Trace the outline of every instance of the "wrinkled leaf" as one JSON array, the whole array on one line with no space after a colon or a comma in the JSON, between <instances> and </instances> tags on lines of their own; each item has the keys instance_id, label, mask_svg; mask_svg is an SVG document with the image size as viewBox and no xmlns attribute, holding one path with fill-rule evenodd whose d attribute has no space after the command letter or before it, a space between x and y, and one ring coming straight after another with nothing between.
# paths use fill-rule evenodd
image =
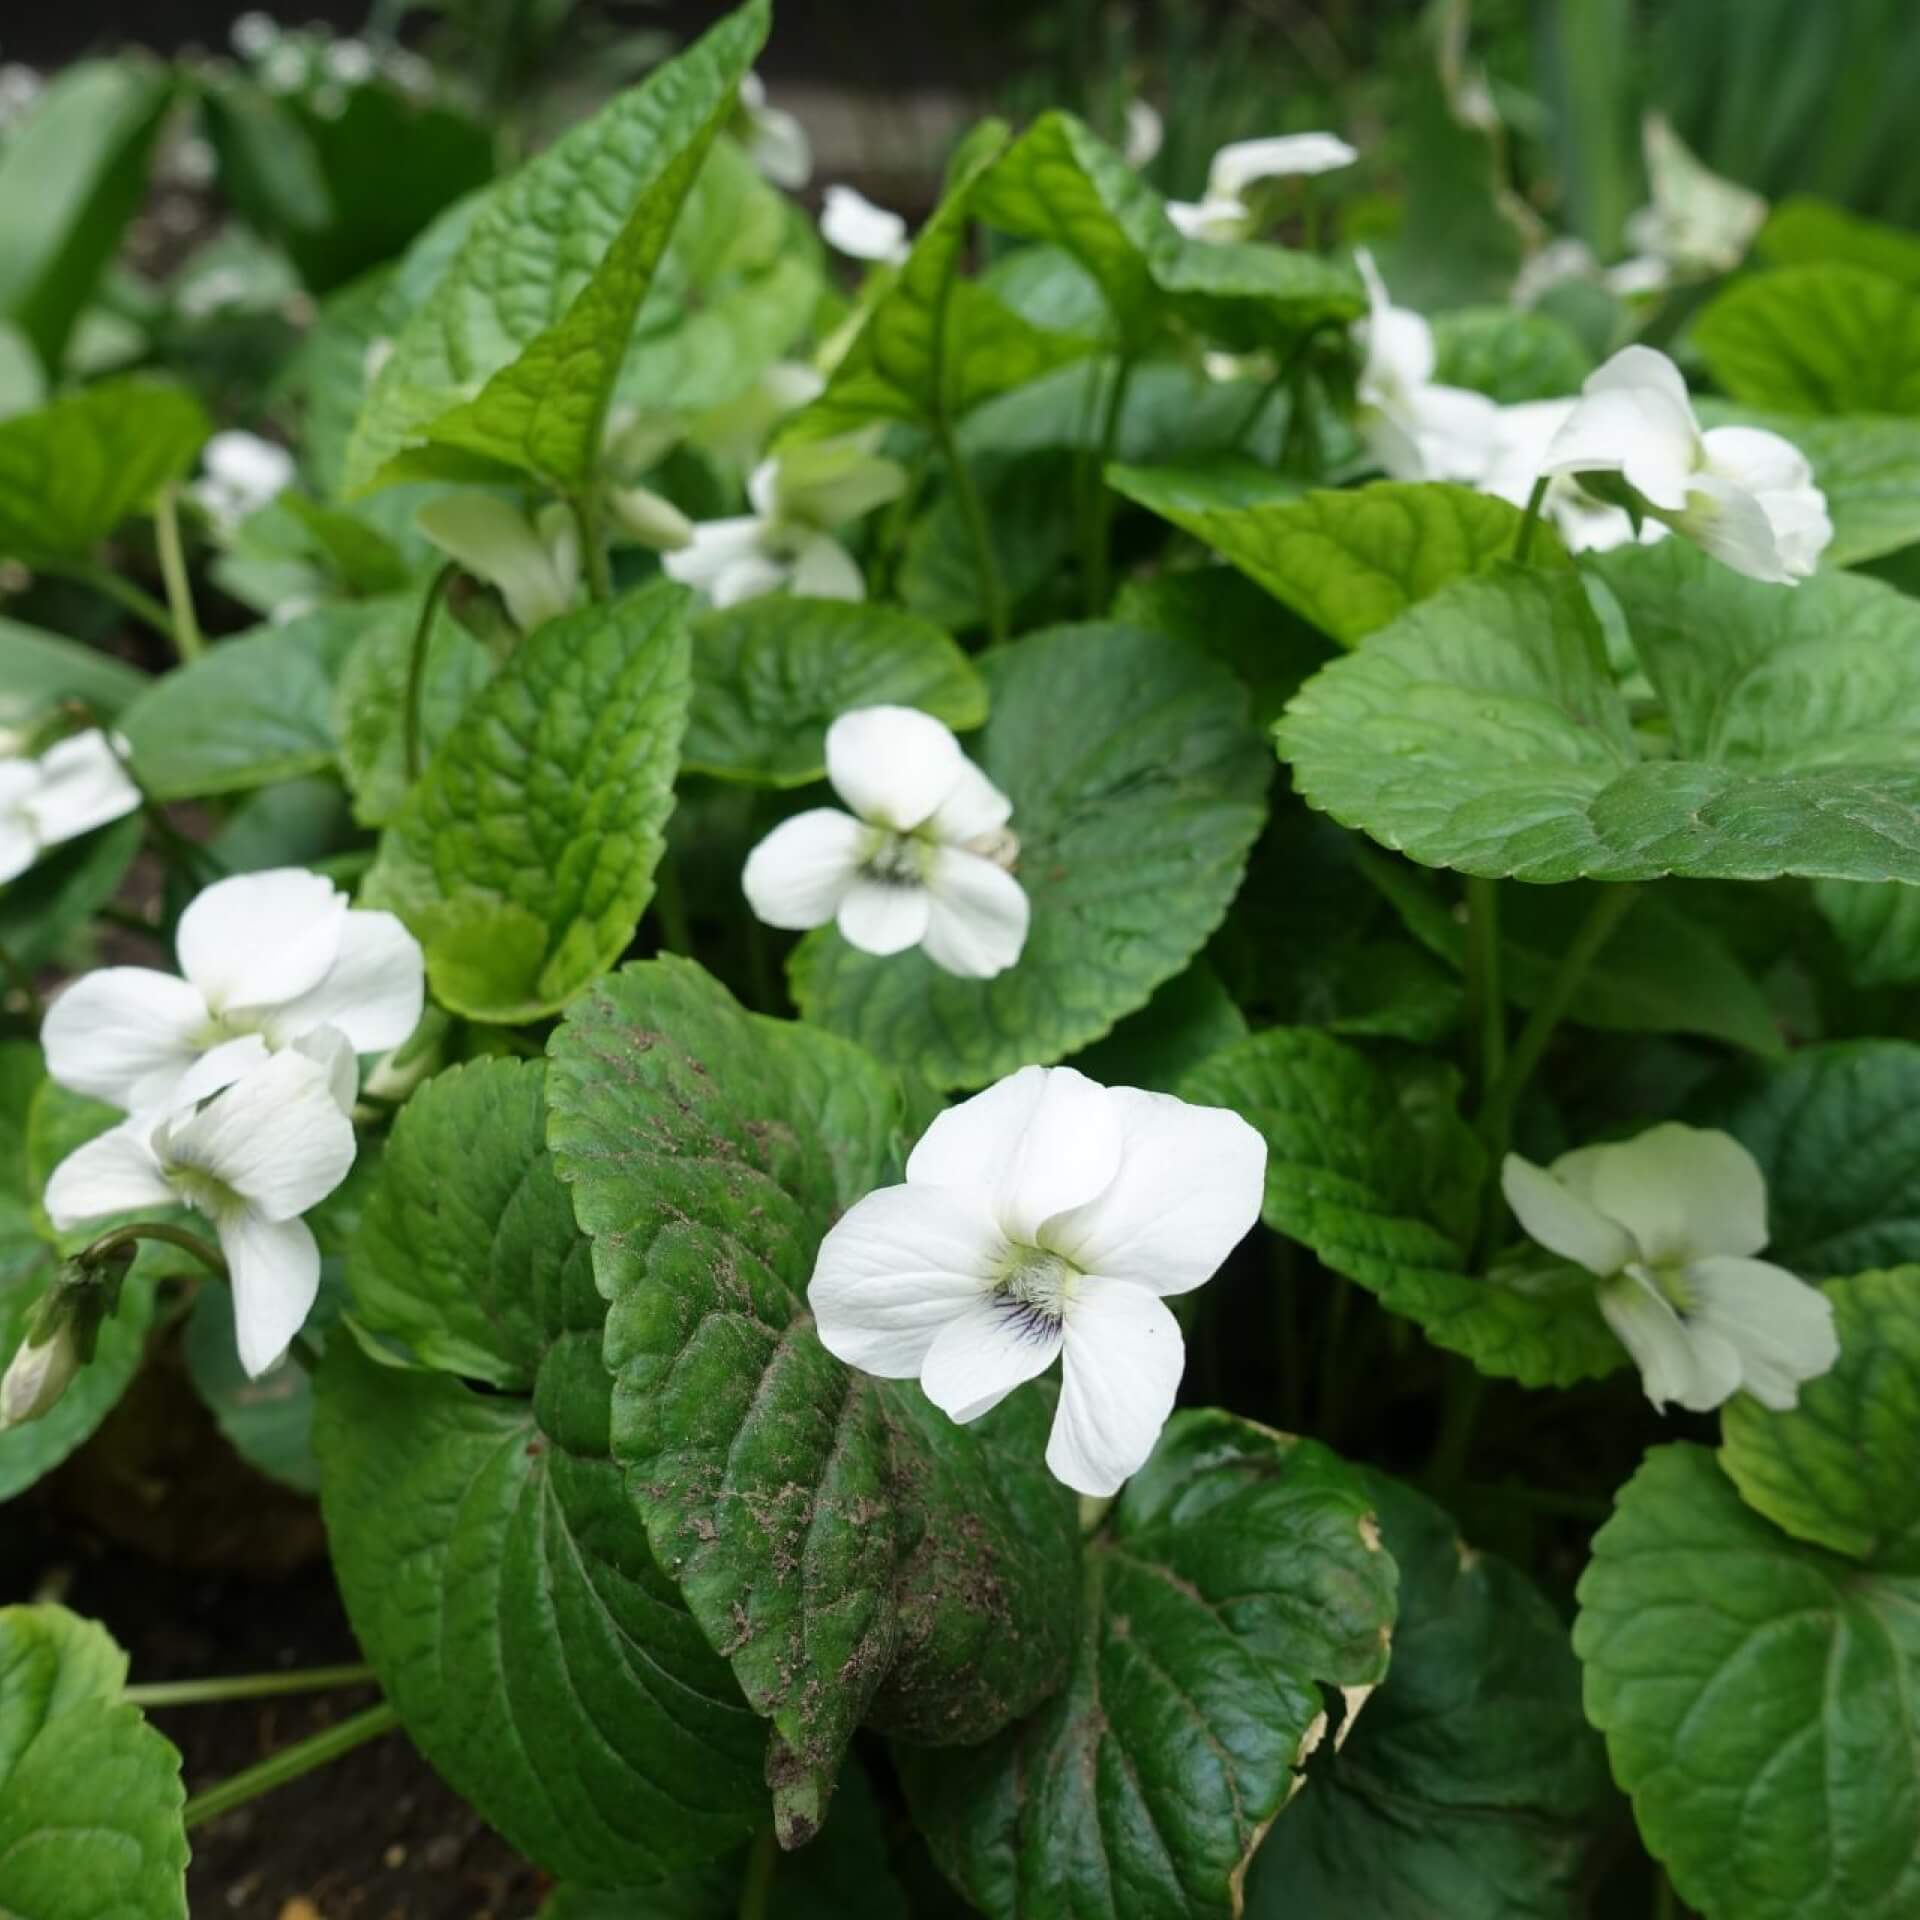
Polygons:
<instances>
[{"instance_id":1,"label":"wrinkled leaf","mask_svg":"<svg viewBox=\"0 0 1920 1920\"><path fill-rule=\"evenodd\" d=\"M1435 354L1434 381L1483 393L1505 406L1575 396L1595 363L1582 342L1567 326L1547 313L1501 306L1462 308L1435 316L1433 324Z\"/></svg>"}]
</instances>

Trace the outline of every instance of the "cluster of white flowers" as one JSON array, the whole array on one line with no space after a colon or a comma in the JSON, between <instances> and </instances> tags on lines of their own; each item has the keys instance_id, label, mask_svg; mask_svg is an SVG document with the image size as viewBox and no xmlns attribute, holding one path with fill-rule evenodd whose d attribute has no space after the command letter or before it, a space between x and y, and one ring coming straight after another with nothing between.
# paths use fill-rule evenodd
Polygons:
<instances>
[{"instance_id":1,"label":"cluster of white flowers","mask_svg":"<svg viewBox=\"0 0 1920 1920\"><path fill-rule=\"evenodd\" d=\"M186 1204L212 1221L231 1275L240 1358L254 1376L278 1362L314 1304L321 1270L317 1245L302 1216L341 1184L353 1162L357 1056L397 1047L418 1025L425 998L421 948L392 914L355 910L324 876L284 868L220 881L200 893L181 916L175 942L181 977L135 967L110 967L80 977L50 1008L41 1034L49 1074L58 1084L118 1107L128 1119L74 1151L53 1171L44 1196L49 1218L62 1230L122 1211Z\"/></svg>"},{"instance_id":2,"label":"cluster of white flowers","mask_svg":"<svg viewBox=\"0 0 1920 1920\"><path fill-rule=\"evenodd\" d=\"M0 747L0 885L14 878L36 863L47 850L127 815L141 804L141 795L124 768L125 744L92 729L64 736L35 755Z\"/></svg>"},{"instance_id":3,"label":"cluster of white flowers","mask_svg":"<svg viewBox=\"0 0 1920 1920\"><path fill-rule=\"evenodd\" d=\"M1168 202L1166 211L1176 227L1187 237L1214 243L1228 243L1250 239L1258 229L1259 215L1248 199L1250 189L1260 182L1273 179L1311 177L1350 166L1358 157L1357 149L1330 132L1246 139L1221 148L1212 157L1204 197L1198 202Z\"/></svg>"},{"instance_id":4,"label":"cluster of white flowers","mask_svg":"<svg viewBox=\"0 0 1920 1920\"><path fill-rule=\"evenodd\" d=\"M290 30L262 11L247 11L236 18L229 31L229 43L236 54L252 66L261 85L277 95L308 94L311 108L329 119L345 112L349 93L378 79L414 97L429 97L438 85L431 65L423 57L388 40L377 45L355 38L336 38L322 25Z\"/></svg>"},{"instance_id":5,"label":"cluster of white flowers","mask_svg":"<svg viewBox=\"0 0 1920 1920\"><path fill-rule=\"evenodd\" d=\"M929 1399L957 1422L972 1422L1062 1358L1061 1396L1045 1458L1055 1476L1086 1496L1110 1495L1146 1461L1171 1411L1185 1360L1181 1327L1164 1300L1206 1282L1258 1218L1264 1188L1265 1142L1239 1115L1132 1088L1104 1088L1071 1069L1028 1067L936 1117L908 1158L905 1183L868 1193L833 1226L819 1249L809 1295L822 1343L843 1362L884 1378L917 1378Z\"/></svg>"}]
</instances>

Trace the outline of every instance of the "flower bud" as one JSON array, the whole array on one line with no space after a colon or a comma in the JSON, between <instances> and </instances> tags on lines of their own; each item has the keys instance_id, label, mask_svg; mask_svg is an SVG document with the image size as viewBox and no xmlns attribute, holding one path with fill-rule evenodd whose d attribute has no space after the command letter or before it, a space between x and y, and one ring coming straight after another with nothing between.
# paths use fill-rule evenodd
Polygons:
<instances>
[{"instance_id":1,"label":"flower bud","mask_svg":"<svg viewBox=\"0 0 1920 1920\"><path fill-rule=\"evenodd\" d=\"M0 1383L0 1432L41 1417L57 1404L79 1371L93 1360L101 1324L117 1309L121 1287L135 1251L131 1242L111 1246L89 1265L84 1258L67 1262L31 1317L22 1340Z\"/></svg>"},{"instance_id":2,"label":"flower bud","mask_svg":"<svg viewBox=\"0 0 1920 1920\"><path fill-rule=\"evenodd\" d=\"M0 1432L39 1418L55 1407L82 1365L71 1331L60 1327L43 1343L35 1344L31 1337L21 1345L0 1381Z\"/></svg>"},{"instance_id":3,"label":"flower bud","mask_svg":"<svg viewBox=\"0 0 1920 1920\"><path fill-rule=\"evenodd\" d=\"M611 490L610 501L615 518L623 530L639 544L660 551L679 551L689 546L693 539L693 524L673 503L651 489L635 486Z\"/></svg>"}]
</instances>

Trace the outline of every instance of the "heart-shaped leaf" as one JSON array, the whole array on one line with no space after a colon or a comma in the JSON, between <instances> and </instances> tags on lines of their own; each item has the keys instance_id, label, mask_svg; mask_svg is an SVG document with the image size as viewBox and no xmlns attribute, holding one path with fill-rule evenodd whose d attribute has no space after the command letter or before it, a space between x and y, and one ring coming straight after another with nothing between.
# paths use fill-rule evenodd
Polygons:
<instances>
[{"instance_id":1,"label":"heart-shaped leaf","mask_svg":"<svg viewBox=\"0 0 1920 1920\"><path fill-rule=\"evenodd\" d=\"M1548 313L1505 306L1475 306L1436 315L1433 324L1435 354L1434 379L1440 383L1482 392L1506 406L1575 396L1594 363L1585 346L1569 327Z\"/></svg>"}]
</instances>

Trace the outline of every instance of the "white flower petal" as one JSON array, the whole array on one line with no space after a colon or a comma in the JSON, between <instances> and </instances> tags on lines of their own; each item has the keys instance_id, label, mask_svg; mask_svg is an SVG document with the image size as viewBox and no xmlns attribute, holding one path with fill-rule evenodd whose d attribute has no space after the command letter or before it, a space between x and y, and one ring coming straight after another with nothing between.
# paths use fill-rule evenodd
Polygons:
<instances>
[{"instance_id":1,"label":"white flower petal","mask_svg":"<svg viewBox=\"0 0 1920 1920\"><path fill-rule=\"evenodd\" d=\"M16 810L0 811L0 884L6 883L32 867L38 859L42 850L39 835L24 813Z\"/></svg>"},{"instance_id":2,"label":"white flower petal","mask_svg":"<svg viewBox=\"0 0 1920 1920\"><path fill-rule=\"evenodd\" d=\"M1710 429L1701 438L1706 468L1751 493L1793 490L1812 486L1813 468L1799 448L1780 435L1751 427L1729 426Z\"/></svg>"},{"instance_id":3,"label":"white flower petal","mask_svg":"<svg viewBox=\"0 0 1920 1920\"><path fill-rule=\"evenodd\" d=\"M927 880L928 918L921 944L934 964L960 977L990 979L1017 963L1024 946L1030 921L1030 902L1016 879L992 861L950 846L934 852Z\"/></svg>"},{"instance_id":4,"label":"white flower petal","mask_svg":"<svg viewBox=\"0 0 1920 1920\"><path fill-rule=\"evenodd\" d=\"M1086 1271L1133 1283L1161 1296L1186 1292L1207 1281L1258 1219L1263 1199L1267 1151L1264 1138L1239 1115L1226 1109L1192 1104L1167 1094L1122 1087L1108 1089L1107 1100L1121 1118L1123 1131L1121 1161L1112 1183L1099 1196L1045 1223L1044 1244Z\"/></svg>"},{"instance_id":5,"label":"white flower petal","mask_svg":"<svg viewBox=\"0 0 1920 1920\"><path fill-rule=\"evenodd\" d=\"M283 1356L310 1313L318 1292L321 1264L317 1243L303 1219L272 1222L250 1209L238 1209L216 1222L216 1231L231 1277L237 1345L243 1368L254 1379L271 1369Z\"/></svg>"},{"instance_id":6,"label":"white flower petal","mask_svg":"<svg viewBox=\"0 0 1920 1920\"><path fill-rule=\"evenodd\" d=\"M1739 1355L1742 1387L1769 1408L1782 1412L1796 1404L1800 1384L1828 1372L1840 1354L1831 1300L1783 1268L1757 1260L1718 1255L1694 1261L1686 1268L1685 1279L1693 1298L1689 1321L1718 1333Z\"/></svg>"},{"instance_id":7,"label":"white flower petal","mask_svg":"<svg viewBox=\"0 0 1920 1920\"><path fill-rule=\"evenodd\" d=\"M694 524L686 545L662 555L662 569L676 582L710 592L719 578L742 561L758 556L765 525L758 516L739 516Z\"/></svg>"},{"instance_id":8,"label":"white flower petal","mask_svg":"<svg viewBox=\"0 0 1920 1920\"><path fill-rule=\"evenodd\" d=\"M802 597L857 602L866 598L865 579L860 567L843 545L831 535L821 531L804 541L794 557L790 579L791 592Z\"/></svg>"},{"instance_id":9,"label":"white flower petal","mask_svg":"<svg viewBox=\"0 0 1920 1920\"><path fill-rule=\"evenodd\" d=\"M1750 1256L1767 1244L1765 1179L1749 1151L1728 1133L1669 1122L1656 1126L1631 1140L1600 1148L1591 1160L1593 1204L1634 1236L1642 1258L1653 1265L1680 1264L1706 1254Z\"/></svg>"},{"instance_id":10,"label":"white flower petal","mask_svg":"<svg viewBox=\"0 0 1920 1920\"><path fill-rule=\"evenodd\" d=\"M275 1055L192 1114L174 1117L158 1128L153 1145L163 1165L184 1165L213 1176L269 1221L286 1220L306 1211L338 1187L350 1168L356 1151L353 1126L336 1101L328 1068L291 1049Z\"/></svg>"},{"instance_id":11,"label":"white flower petal","mask_svg":"<svg viewBox=\"0 0 1920 1920\"><path fill-rule=\"evenodd\" d=\"M1824 493L1811 486L1799 490L1763 492L1757 497L1772 529L1779 568L1790 584L1811 576L1833 536L1833 525Z\"/></svg>"},{"instance_id":12,"label":"white flower petal","mask_svg":"<svg viewBox=\"0 0 1920 1920\"><path fill-rule=\"evenodd\" d=\"M1579 1191L1579 1184L1561 1177L1566 1157L1549 1171L1509 1152L1502 1163L1501 1180L1503 1195L1523 1230L1540 1245L1602 1277L1617 1273L1636 1255L1632 1237Z\"/></svg>"},{"instance_id":13,"label":"white flower petal","mask_svg":"<svg viewBox=\"0 0 1920 1920\"><path fill-rule=\"evenodd\" d=\"M1171 1412L1184 1366L1184 1346L1179 1324L1161 1299L1144 1288L1090 1274L1069 1306L1065 1324L1062 1391L1045 1458L1053 1475L1080 1493L1096 1497L1112 1495L1148 1459Z\"/></svg>"},{"instance_id":14,"label":"white flower petal","mask_svg":"<svg viewBox=\"0 0 1920 1920\"><path fill-rule=\"evenodd\" d=\"M924 825L936 839L956 846L996 832L1012 818L1012 803L972 760L962 757L954 784Z\"/></svg>"},{"instance_id":15,"label":"white flower petal","mask_svg":"<svg viewBox=\"0 0 1920 1920\"><path fill-rule=\"evenodd\" d=\"M1044 1372L1062 1348L1060 1323L1023 1317L1007 1299L986 1295L941 1327L928 1350L919 1380L929 1400L962 1425L984 1414L1020 1385Z\"/></svg>"},{"instance_id":16,"label":"white flower petal","mask_svg":"<svg viewBox=\"0 0 1920 1920\"><path fill-rule=\"evenodd\" d=\"M152 1113L157 1120L213 1096L268 1060L272 1051L263 1035L252 1032L218 1044L200 1056L164 1096L152 1094L135 1101L136 1110Z\"/></svg>"},{"instance_id":17,"label":"white flower petal","mask_svg":"<svg viewBox=\"0 0 1920 1920\"><path fill-rule=\"evenodd\" d=\"M1179 232L1187 238L1217 244L1229 243L1245 238L1252 224L1252 218L1246 206L1236 198L1210 196L1201 202L1168 201L1165 208L1168 218Z\"/></svg>"},{"instance_id":18,"label":"white flower petal","mask_svg":"<svg viewBox=\"0 0 1920 1920\"><path fill-rule=\"evenodd\" d=\"M877 879L859 872L850 881L834 918L839 931L853 947L878 957L888 957L918 946L927 933L930 916L930 901L926 888L916 883Z\"/></svg>"},{"instance_id":19,"label":"white flower petal","mask_svg":"<svg viewBox=\"0 0 1920 1920\"><path fill-rule=\"evenodd\" d=\"M1622 1274L1598 1287L1596 1298L1601 1311L1641 1371L1646 1395L1658 1410L1675 1401L1691 1406L1696 1396L1697 1372L1694 1348L1677 1313L1650 1284L1633 1274Z\"/></svg>"},{"instance_id":20,"label":"white flower petal","mask_svg":"<svg viewBox=\"0 0 1920 1920\"><path fill-rule=\"evenodd\" d=\"M1357 389L1362 400L1377 404L1382 394L1410 392L1430 382L1437 357L1431 327L1420 313L1396 307L1368 249L1358 249L1355 261L1369 295L1369 315L1358 325L1366 358Z\"/></svg>"},{"instance_id":21,"label":"white flower petal","mask_svg":"<svg viewBox=\"0 0 1920 1920\"><path fill-rule=\"evenodd\" d=\"M115 966L83 975L55 999L44 1020L41 1037L50 1077L65 1088L128 1110L168 1104L179 1081L199 1056L211 1015L202 993L191 983L151 969Z\"/></svg>"},{"instance_id":22,"label":"white flower petal","mask_svg":"<svg viewBox=\"0 0 1920 1920\"><path fill-rule=\"evenodd\" d=\"M936 1117L911 1153L906 1170L909 1183L939 1187L984 1186L994 1191L996 1213L1009 1239L1037 1247L1042 1223L1096 1198L1111 1184L1122 1163L1123 1119L1106 1090L1074 1069L1026 1067Z\"/></svg>"},{"instance_id":23,"label":"white flower petal","mask_svg":"<svg viewBox=\"0 0 1920 1920\"><path fill-rule=\"evenodd\" d=\"M1125 130L1123 152L1128 165L1137 169L1147 167L1161 150L1164 138L1164 125L1160 113L1147 101L1137 98L1128 100L1124 112Z\"/></svg>"},{"instance_id":24,"label":"white flower petal","mask_svg":"<svg viewBox=\"0 0 1920 1920\"><path fill-rule=\"evenodd\" d=\"M294 999L315 987L331 968L337 955L349 905L326 878L302 869L286 868L236 876L207 887L188 905L179 922L176 948L182 972L202 993L213 1010L272 1007Z\"/></svg>"},{"instance_id":25,"label":"white flower petal","mask_svg":"<svg viewBox=\"0 0 1920 1920\"><path fill-rule=\"evenodd\" d=\"M335 962L311 990L281 1005L268 1022L269 1033L280 1044L326 1025L339 1030L356 1053L380 1052L399 1045L413 1034L424 1009L424 959L419 943L396 916L385 911L353 910L344 915Z\"/></svg>"},{"instance_id":26,"label":"white flower petal","mask_svg":"<svg viewBox=\"0 0 1920 1920\"><path fill-rule=\"evenodd\" d=\"M714 608L723 609L779 591L788 584L789 570L785 562L764 551L755 551L722 568L708 591Z\"/></svg>"},{"instance_id":27,"label":"white flower petal","mask_svg":"<svg viewBox=\"0 0 1920 1920\"><path fill-rule=\"evenodd\" d=\"M176 1202L150 1143L152 1121L128 1120L81 1146L56 1165L46 1185L43 1202L52 1225L63 1231L91 1219L121 1212L171 1206Z\"/></svg>"},{"instance_id":28,"label":"white flower petal","mask_svg":"<svg viewBox=\"0 0 1920 1920\"><path fill-rule=\"evenodd\" d=\"M812 176L813 154L809 137L798 117L784 110L761 105L751 111L752 131L749 150L756 167L773 184L793 193L805 188Z\"/></svg>"},{"instance_id":29,"label":"white flower petal","mask_svg":"<svg viewBox=\"0 0 1920 1920\"><path fill-rule=\"evenodd\" d=\"M290 1050L314 1062L326 1075L329 1093L342 1113L351 1116L359 1092L359 1070L357 1052L344 1033L336 1027L323 1026L308 1031L292 1041Z\"/></svg>"},{"instance_id":30,"label":"white flower petal","mask_svg":"<svg viewBox=\"0 0 1920 1920\"><path fill-rule=\"evenodd\" d=\"M858 873L875 831L837 808L816 808L791 817L769 832L750 852L742 874L743 891L755 916L765 924L782 929L803 930L825 925L834 917Z\"/></svg>"},{"instance_id":31,"label":"white flower petal","mask_svg":"<svg viewBox=\"0 0 1920 1920\"><path fill-rule=\"evenodd\" d=\"M573 597L569 583L552 550L521 509L501 497L477 491L457 491L434 499L418 509L414 521L420 532L468 572L498 589L517 628L528 633L568 609Z\"/></svg>"},{"instance_id":32,"label":"white flower petal","mask_svg":"<svg viewBox=\"0 0 1920 1920\"><path fill-rule=\"evenodd\" d=\"M839 1219L821 1242L808 1294L822 1344L842 1362L885 1378L917 1377L932 1341L943 1326L979 1302L1010 1252L996 1223L989 1189L898 1185L869 1192Z\"/></svg>"},{"instance_id":33,"label":"white flower petal","mask_svg":"<svg viewBox=\"0 0 1920 1920\"><path fill-rule=\"evenodd\" d=\"M1330 132L1311 133L1250 139L1229 144L1216 152L1209 172L1208 197L1240 198L1251 184L1264 179L1315 175L1348 167L1359 157L1356 149Z\"/></svg>"},{"instance_id":34,"label":"white flower petal","mask_svg":"<svg viewBox=\"0 0 1920 1920\"><path fill-rule=\"evenodd\" d=\"M830 246L849 257L870 262L894 261L905 256L908 228L903 216L875 204L851 187L837 183L826 186L819 222L820 233Z\"/></svg>"},{"instance_id":35,"label":"white flower petal","mask_svg":"<svg viewBox=\"0 0 1920 1920\"><path fill-rule=\"evenodd\" d=\"M961 776L964 757L955 735L935 717L910 707L880 705L845 711L829 727L826 738L827 778L846 805L864 820L905 832L921 826L953 791Z\"/></svg>"},{"instance_id":36,"label":"white flower petal","mask_svg":"<svg viewBox=\"0 0 1920 1920\"><path fill-rule=\"evenodd\" d=\"M1691 477L1685 510L1670 517L1672 525L1725 565L1750 578L1773 584L1790 584L1796 576L1788 571L1771 519L1759 498L1717 475L1703 472Z\"/></svg>"},{"instance_id":37,"label":"white flower petal","mask_svg":"<svg viewBox=\"0 0 1920 1920\"><path fill-rule=\"evenodd\" d=\"M40 780L24 804L43 845L59 844L126 815L142 804L139 790L128 777L113 747L98 729L68 735L47 749L38 762Z\"/></svg>"}]
</instances>

